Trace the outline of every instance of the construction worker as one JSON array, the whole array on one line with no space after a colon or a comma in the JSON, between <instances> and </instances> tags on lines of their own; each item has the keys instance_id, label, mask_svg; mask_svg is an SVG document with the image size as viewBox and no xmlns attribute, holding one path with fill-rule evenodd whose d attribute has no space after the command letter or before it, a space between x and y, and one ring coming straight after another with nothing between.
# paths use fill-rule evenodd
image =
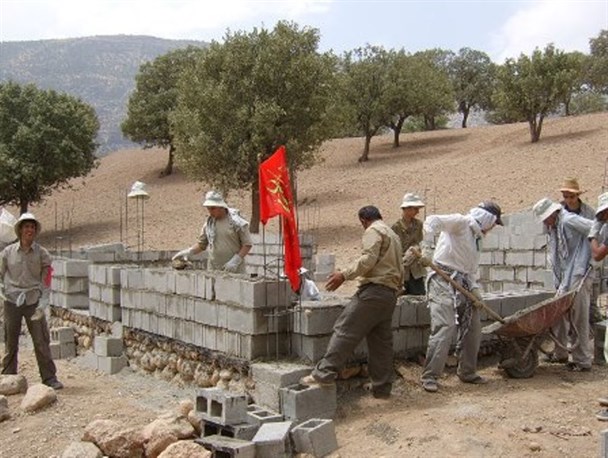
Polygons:
<instances>
[{"instance_id":1,"label":"construction worker","mask_svg":"<svg viewBox=\"0 0 608 458\"><path fill-rule=\"evenodd\" d=\"M433 393L439 390L438 380L443 372L454 337L457 332L457 342L456 346L459 359L457 371L457 375L463 383L484 384L488 381L477 373L477 360L481 339L481 326L479 312L467 298L445 279L432 270L427 279L428 292L431 321L431 334L429 338L425 363L421 377L422 386L425 391ZM433 256L433 264L445 272L457 283L481 300L481 293L477 278L480 253L480 239L497 225L502 225L501 208L495 202L485 201L470 210L468 214L429 215L424 222L425 240L439 236ZM426 254L422 263L430 263Z\"/></svg>"},{"instance_id":2,"label":"construction worker","mask_svg":"<svg viewBox=\"0 0 608 458\"><path fill-rule=\"evenodd\" d=\"M559 204L553 202L547 198L543 198L536 203L533 208L533 213L537 220L541 221L544 225L549 237L549 256L553 271L554 284L558 295L564 294L575 286L579 288L568 316L564 316L552 329L558 343L549 360L556 363L565 363L570 371L591 371L593 359L593 350L589 336L589 306L592 280L586 275L590 264L591 250L587 238L590 233L593 221L566 210ZM570 350L570 362L568 355L568 341L575 342Z\"/></svg>"},{"instance_id":3,"label":"construction worker","mask_svg":"<svg viewBox=\"0 0 608 458\"><path fill-rule=\"evenodd\" d=\"M236 209L229 208L221 194L216 191L210 191L205 194L202 204L207 210L209 215L202 229L197 242L190 247L179 252L173 257L174 261L178 259L186 259L209 248L208 269L213 270L221 270L236 273L246 273L244 258L251 251L252 243L249 227L249 222L242 218Z\"/></svg>"},{"instance_id":4,"label":"construction worker","mask_svg":"<svg viewBox=\"0 0 608 458\"><path fill-rule=\"evenodd\" d=\"M0 275L4 305L5 354L2 360L2 374L17 374L19 337L23 318L31 335L42 383L56 390L63 388L63 384L57 379L55 365L50 352L50 334L44 313L40 313L39 308L48 304L48 285L44 284L52 264L50 253L35 241L41 230L41 224L32 213L24 213L18 219L14 227L18 240L4 248L0 254Z\"/></svg>"},{"instance_id":5,"label":"construction worker","mask_svg":"<svg viewBox=\"0 0 608 458\"><path fill-rule=\"evenodd\" d=\"M416 218L421 208L425 206L419 196L413 193L406 193L403 198L401 206L402 212L402 217L391 226L392 230L400 237L403 253L404 275L404 293L407 295L425 295L425 289L424 282L426 274L426 269L420 262L415 250L419 250L419 245L422 241L423 237L423 226L421 221Z\"/></svg>"},{"instance_id":6,"label":"construction worker","mask_svg":"<svg viewBox=\"0 0 608 458\"><path fill-rule=\"evenodd\" d=\"M347 280L359 278L359 286L357 291L336 321L333 333L324 356L316 365L311 374L299 380L302 384L309 385L331 386L355 348L364 337L367 341L369 356L368 364L371 383L366 386L376 398L388 398L391 393L393 374L393 352L391 323L398 293L401 288L403 272L401 243L398 236L383 221L379 210L373 206L367 206L360 209L358 213L359 220L365 230L362 239L362 254L351 266L342 271L333 272L329 277L325 287L329 291L334 291Z\"/></svg>"}]
</instances>

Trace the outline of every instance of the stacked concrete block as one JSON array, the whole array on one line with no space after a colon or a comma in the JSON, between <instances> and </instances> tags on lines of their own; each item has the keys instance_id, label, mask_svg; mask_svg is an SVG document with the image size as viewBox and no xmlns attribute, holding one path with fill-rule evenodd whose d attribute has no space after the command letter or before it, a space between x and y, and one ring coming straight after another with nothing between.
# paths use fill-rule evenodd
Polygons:
<instances>
[{"instance_id":1,"label":"stacked concrete block","mask_svg":"<svg viewBox=\"0 0 608 458\"><path fill-rule=\"evenodd\" d=\"M255 382L255 387L253 397L256 404L272 411L281 411L280 394L280 389L292 385L297 384L301 378L309 374L312 367L294 363L282 362L276 362L274 363L253 363L250 365L251 375Z\"/></svg>"},{"instance_id":2,"label":"stacked concrete block","mask_svg":"<svg viewBox=\"0 0 608 458\"><path fill-rule=\"evenodd\" d=\"M208 388L197 391L196 400L196 411L199 412L204 420L209 420L224 425L232 425L246 423L247 417L247 396L243 394L237 394L229 392L219 388Z\"/></svg>"},{"instance_id":3,"label":"stacked concrete block","mask_svg":"<svg viewBox=\"0 0 608 458\"><path fill-rule=\"evenodd\" d=\"M76 351L75 334L73 328L69 327L60 327L50 329L50 345L52 357L54 359L62 359L71 358L76 356Z\"/></svg>"},{"instance_id":4,"label":"stacked concrete block","mask_svg":"<svg viewBox=\"0 0 608 458\"><path fill-rule=\"evenodd\" d=\"M120 371L129 364L126 358L123 354L123 345L122 338L109 336L95 336L94 343L94 351L93 355L89 357L90 362L94 365L97 370L109 374L114 374Z\"/></svg>"},{"instance_id":5,"label":"stacked concrete block","mask_svg":"<svg viewBox=\"0 0 608 458\"><path fill-rule=\"evenodd\" d=\"M281 407L281 411L285 419L299 423L312 418L319 418L330 419L334 417L337 406L336 389L335 385L326 387L302 385L300 383L280 389Z\"/></svg>"},{"instance_id":6,"label":"stacked concrete block","mask_svg":"<svg viewBox=\"0 0 608 458\"><path fill-rule=\"evenodd\" d=\"M338 449L337 440L333 420L325 419L311 419L298 425L291 430L291 436L294 446L294 451L300 453L311 455L319 458L327 455Z\"/></svg>"},{"instance_id":7,"label":"stacked concrete block","mask_svg":"<svg viewBox=\"0 0 608 458\"><path fill-rule=\"evenodd\" d=\"M220 435L209 435L195 440L195 442L201 445L206 449L212 452L212 457L241 458L256 458L256 447L253 442L229 437Z\"/></svg>"},{"instance_id":8,"label":"stacked concrete block","mask_svg":"<svg viewBox=\"0 0 608 458\"><path fill-rule=\"evenodd\" d=\"M273 277L283 274L284 258L284 253L283 240L276 233L265 232L265 234L252 234L252 238L253 246L246 258L246 265L247 273L253 275L260 277L266 276ZM314 240L310 235L304 234L300 234L299 238L302 266L313 272L315 267L314 258L315 247Z\"/></svg>"},{"instance_id":9,"label":"stacked concrete block","mask_svg":"<svg viewBox=\"0 0 608 458\"><path fill-rule=\"evenodd\" d=\"M89 281L89 293L90 315L103 320L113 322L122 320L121 304L121 271L125 266L106 264L91 264L88 269Z\"/></svg>"},{"instance_id":10,"label":"stacked concrete block","mask_svg":"<svg viewBox=\"0 0 608 458\"><path fill-rule=\"evenodd\" d=\"M252 440L260 426L248 422L231 425L225 425L208 419L206 420L202 420L201 429L202 430L201 437L211 436L216 435L248 441Z\"/></svg>"},{"instance_id":11,"label":"stacked concrete block","mask_svg":"<svg viewBox=\"0 0 608 458\"><path fill-rule=\"evenodd\" d=\"M256 454L256 458L286 458L292 456L290 437L289 433L293 425L292 421L276 422L262 424L252 440L255 445Z\"/></svg>"},{"instance_id":12,"label":"stacked concrete block","mask_svg":"<svg viewBox=\"0 0 608 458\"><path fill-rule=\"evenodd\" d=\"M89 296L88 291L89 287L88 272L89 261L85 261L68 259L55 259L52 264L53 272L51 285L50 302L54 306L73 309L89 309Z\"/></svg>"}]
</instances>

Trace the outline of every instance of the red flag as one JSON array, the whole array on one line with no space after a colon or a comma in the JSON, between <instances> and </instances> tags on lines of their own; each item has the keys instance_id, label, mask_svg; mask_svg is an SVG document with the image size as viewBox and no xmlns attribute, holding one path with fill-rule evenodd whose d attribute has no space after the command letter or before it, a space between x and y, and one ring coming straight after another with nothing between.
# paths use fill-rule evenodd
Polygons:
<instances>
[{"instance_id":1,"label":"red flag","mask_svg":"<svg viewBox=\"0 0 608 458\"><path fill-rule=\"evenodd\" d=\"M299 270L302 265L296 222L294 212L294 207L287 164L285 146L280 146L269 158L260 164L259 171L260 217L260 221L265 225L270 218L280 215L284 218L282 226L285 248L285 272L294 291L298 291L300 287L300 279Z\"/></svg>"}]
</instances>

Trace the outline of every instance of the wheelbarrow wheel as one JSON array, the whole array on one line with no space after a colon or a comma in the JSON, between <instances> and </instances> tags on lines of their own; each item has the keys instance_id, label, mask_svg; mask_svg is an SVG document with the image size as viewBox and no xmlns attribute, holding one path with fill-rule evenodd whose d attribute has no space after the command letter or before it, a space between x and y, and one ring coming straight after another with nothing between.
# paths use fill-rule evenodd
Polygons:
<instances>
[{"instance_id":1,"label":"wheelbarrow wheel","mask_svg":"<svg viewBox=\"0 0 608 458\"><path fill-rule=\"evenodd\" d=\"M517 344L513 343L506 348L503 352L503 359L500 364L500 367L505 370L505 371L509 377L519 379L532 377L538 365L538 351L536 347L532 347L528 353L525 359L521 357L523 352L527 346L528 342L526 341L518 340Z\"/></svg>"}]
</instances>

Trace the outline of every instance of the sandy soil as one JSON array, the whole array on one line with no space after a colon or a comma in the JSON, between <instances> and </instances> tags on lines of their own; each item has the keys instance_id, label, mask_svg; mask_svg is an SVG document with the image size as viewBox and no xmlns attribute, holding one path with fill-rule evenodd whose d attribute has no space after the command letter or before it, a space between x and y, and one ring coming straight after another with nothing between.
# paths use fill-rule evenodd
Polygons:
<instances>
[{"instance_id":1,"label":"sandy soil","mask_svg":"<svg viewBox=\"0 0 608 458\"><path fill-rule=\"evenodd\" d=\"M300 227L316 237L319 252L335 253L339 267L358 256L361 231L356 218L357 209L366 204L378 205L388 223L398 219L401 196L412 189L425 196L428 213L463 212L485 198L497 199L507 214L529 207L541 197L560 198L557 190L565 176L575 176L588 192L582 195L593 206L606 181L606 164L608 153L608 113L547 121L539 144L530 144L527 125L492 126L403 135L400 149L392 148L390 135L373 139L369 164L356 163L363 144L361 138L329 141L323 148L324 163L298 175ZM599 445L599 432L607 426L595 419L598 395L608 395L606 366L594 366L592 373L570 373L560 366L541 365L532 380L505 379L493 359L482 360L482 372L492 383L481 387L460 384L449 369L439 394L427 394L418 387L419 365L405 362L390 401L375 400L357 387L357 379L340 395L337 428L340 457L447 456L479 457L492 456L596 456ZM170 177L158 178L167 157L163 150L117 152L103 159L99 168L83 183L78 179L73 189L54 193L43 205L32 207L44 226L42 242L51 249L76 250L81 246L122 240L133 248L178 249L190 245L199 231L203 216L199 198L208 187L203 183L189 183L179 171ZM59 455L69 442L80 437L84 426L94 418L113 418L128 424L144 424L161 410L176 406L179 399L194 395L194 390L184 390L138 373L109 376L94 373L73 361L58 361L59 373L67 388L59 393L59 402L34 416L16 413L12 419L0 424L0 457L44 457ZM125 223L124 193L136 179L145 182L151 197L145 206L143 230L132 205ZM22 351L21 370L32 384L37 381L36 364L30 349ZM230 204L250 215L249 194L236 192L227 197ZM10 396L9 402L15 413L21 396ZM338 290L348 294L352 285Z\"/></svg>"}]
</instances>

